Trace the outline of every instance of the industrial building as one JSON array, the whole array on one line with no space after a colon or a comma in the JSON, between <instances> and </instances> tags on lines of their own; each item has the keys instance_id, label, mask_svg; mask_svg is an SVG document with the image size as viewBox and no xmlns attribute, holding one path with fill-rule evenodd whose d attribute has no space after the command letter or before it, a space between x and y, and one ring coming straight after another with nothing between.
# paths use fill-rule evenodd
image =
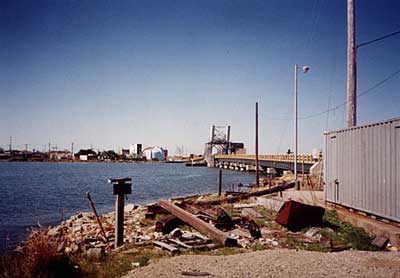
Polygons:
<instances>
[{"instance_id":1,"label":"industrial building","mask_svg":"<svg viewBox=\"0 0 400 278\"><path fill-rule=\"evenodd\" d=\"M130 144L129 147L129 156L132 158L141 158L142 154L142 144Z\"/></svg>"},{"instance_id":2,"label":"industrial building","mask_svg":"<svg viewBox=\"0 0 400 278\"><path fill-rule=\"evenodd\" d=\"M146 158L148 160L153 160L164 161L166 160L168 156L168 152L166 148L158 147L149 147L142 150L142 156Z\"/></svg>"},{"instance_id":3,"label":"industrial building","mask_svg":"<svg viewBox=\"0 0 400 278\"><path fill-rule=\"evenodd\" d=\"M400 221L400 117L382 122L348 128L325 133L324 173L325 179L325 198L327 202L358 210L391 220Z\"/></svg>"}]
</instances>

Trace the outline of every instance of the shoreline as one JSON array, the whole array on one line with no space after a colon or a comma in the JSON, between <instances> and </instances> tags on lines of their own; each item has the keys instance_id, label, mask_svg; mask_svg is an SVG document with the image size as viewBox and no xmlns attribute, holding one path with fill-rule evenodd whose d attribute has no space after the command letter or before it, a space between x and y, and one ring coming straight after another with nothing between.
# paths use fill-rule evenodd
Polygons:
<instances>
[{"instance_id":1,"label":"shoreline","mask_svg":"<svg viewBox=\"0 0 400 278\"><path fill-rule=\"evenodd\" d=\"M221 196L215 193L193 194L181 197L171 198L168 202L209 223L214 226L221 212L229 219L225 226L218 227L237 242L237 246L225 247L216 241L211 239L209 234L204 234L186 223L171 221L174 215L164 209L161 201L144 205L126 204L124 208L124 239L122 247L114 248L115 232L115 212L113 211L98 215L105 233L103 234L93 213L89 211L77 211L69 218L57 225L46 227L38 231L32 231L25 242L21 243L14 252L16 258L23 259L32 246L45 243L58 256L63 256L75 264L75 269L82 271L83 275L101 273L106 276L119 276L137 274L140 278L147 268L157 272L161 270L158 265L165 260L173 260L178 255L194 255L198 258L220 255L228 260L234 255L240 256L244 259L248 256L254 256L254 251L277 252L304 252L330 254L345 250L362 250L379 251L371 245L372 239L365 231L338 220L334 211L326 211L324 217L328 224L320 227L310 226L306 229L294 232L276 223L277 212L276 208L268 208L258 204L257 195L264 195L270 187L250 188L246 194L225 193ZM267 194L268 198L280 198L277 193ZM285 184L282 180L274 184L273 189ZM356 234L354 241L349 241L348 234ZM386 251L398 251L391 247ZM337 224L337 230L331 229Z\"/></svg>"}]
</instances>

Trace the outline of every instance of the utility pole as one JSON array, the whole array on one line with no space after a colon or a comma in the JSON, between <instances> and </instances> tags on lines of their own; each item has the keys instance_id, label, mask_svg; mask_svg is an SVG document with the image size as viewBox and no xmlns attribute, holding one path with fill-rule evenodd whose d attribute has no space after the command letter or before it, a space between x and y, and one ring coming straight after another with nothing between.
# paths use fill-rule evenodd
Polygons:
<instances>
[{"instance_id":1,"label":"utility pole","mask_svg":"<svg viewBox=\"0 0 400 278\"><path fill-rule=\"evenodd\" d=\"M10 136L10 139L9 150L11 156L12 148L12 136Z\"/></svg>"},{"instance_id":2,"label":"utility pole","mask_svg":"<svg viewBox=\"0 0 400 278\"><path fill-rule=\"evenodd\" d=\"M255 123L255 147L256 165L256 186L259 186L259 166L258 149L258 102L256 102L256 106Z\"/></svg>"},{"instance_id":3,"label":"utility pole","mask_svg":"<svg viewBox=\"0 0 400 278\"><path fill-rule=\"evenodd\" d=\"M356 126L357 123L356 118L356 111L357 113L356 104L356 89L357 85L356 74L356 50L355 27L355 19L354 0L348 0L347 5L348 32L348 38L347 61L347 127Z\"/></svg>"},{"instance_id":4,"label":"utility pole","mask_svg":"<svg viewBox=\"0 0 400 278\"><path fill-rule=\"evenodd\" d=\"M72 141L71 146L71 159L74 160L74 144Z\"/></svg>"}]
</instances>

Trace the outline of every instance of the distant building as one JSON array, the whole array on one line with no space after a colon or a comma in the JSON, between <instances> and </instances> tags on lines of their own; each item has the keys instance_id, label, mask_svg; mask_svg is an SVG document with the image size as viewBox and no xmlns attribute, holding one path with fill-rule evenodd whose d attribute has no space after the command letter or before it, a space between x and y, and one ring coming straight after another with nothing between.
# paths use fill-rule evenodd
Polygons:
<instances>
[{"instance_id":1,"label":"distant building","mask_svg":"<svg viewBox=\"0 0 400 278\"><path fill-rule=\"evenodd\" d=\"M128 158L129 156L129 149L125 149L121 148L119 155L123 157L121 158Z\"/></svg>"},{"instance_id":2,"label":"distant building","mask_svg":"<svg viewBox=\"0 0 400 278\"><path fill-rule=\"evenodd\" d=\"M148 160L154 160L163 161L167 159L168 152L167 149L166 149L159 147L149 147L142 150L142 156L146 158Z\"/></svg>"},{"instance_id":3,"label":"distant building","mask_svg":"<svg viewBox=\"0 0 400 278\"><path fill-rule=\"evenodd\" d=\"M133 158L140 158L142 155L142 144L130 144L129 147L129 156Z\"/></svg>"},{"instance_id":4,"label":"distant building","mask_svg":"<svg viewBox=\"0 0 400 278\"><path fill-rule=\"evenodd\" d=\"M81 149L79 152L74 155L75 156L75 160L86 161L93 160L97 160L97 153L91 149Z\"/></svg>"},{"instance_id":5,"label":"distant building","mask_svg":"<svg viewBox=\"0 0 400 278\"><path fill-rule=\"evenodd\" d=\"M53 160L67 160L71 159L72 156L70 151L68 150L62 150L58 151L51 151L50 154L50 159Z\"/></svg>"}]
</instances>

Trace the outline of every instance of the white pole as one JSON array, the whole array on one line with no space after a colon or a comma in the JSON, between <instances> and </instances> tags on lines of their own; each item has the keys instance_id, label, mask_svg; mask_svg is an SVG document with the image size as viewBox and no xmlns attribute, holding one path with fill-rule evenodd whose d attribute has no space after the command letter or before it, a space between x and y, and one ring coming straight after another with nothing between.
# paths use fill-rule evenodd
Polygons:
<instances>
[{"instance_id":1,"label":"white pole","mask_svg":"<svg viewBox=\"0 0 400 278\"><path fill-rule=\"evenodd\" d=\"M294 177L296 189L299 189L297 183L297 162L298 142L298 89L297 80L298 66L299 65L295 64L294 81L295 82L294 87Z\"/></svg>"}]
</instances>

